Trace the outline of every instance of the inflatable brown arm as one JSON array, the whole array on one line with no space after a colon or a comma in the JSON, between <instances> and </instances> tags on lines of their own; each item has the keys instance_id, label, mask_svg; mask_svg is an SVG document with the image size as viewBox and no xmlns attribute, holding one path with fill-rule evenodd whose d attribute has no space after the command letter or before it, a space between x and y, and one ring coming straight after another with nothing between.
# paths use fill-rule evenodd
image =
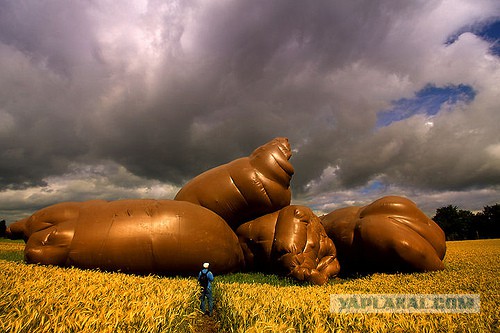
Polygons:
<instances>
[{"instance_id":1,"label":"inflatable brown arm","mask_svg":"<svg viewBox=\"0 0 500 333\"><path fill-rule=\"evenodd\" d=\"M198 271L202 262L210 262L212 270L219 273L235 271L241 269L244 265L242 252L235 234L219 216L207 209L191 203L169 200L122 200L113 202L99 201L92 201L80 203L63 203L48 207L35 213L24 222L24 229L28 240L25 249L26 262L85 268L99 268L105 270L141 273L176 274L192 274Z\"/></svg>"},{"instance_id":2,"label":"inflatable brown arm","mask_svg":"<svg viewBox=\"0 0 500 333\"><path fill-rule=\"evenodd\" d=\"M421 211L417 207L412 201L402 197L390 196L379 199L365 207L353 207L340 209L322 217L322 222L328 235L332 238L337 247L339 260L344 270L355 271L376 271L380 272L401 271L425 271L440 270L444 268L443 260L446 250L445 235L441 228Z\"/></svg>"},{"instance_id":3,"label":"inflatable brown arm","mask_svg":"<svg viewBox=\"0 0 500 333\"><path fill-rule=\"evenodd\" d=\"M336 250L332 241L327 235L318 217L315 216L309 208L302 206L288 206L278 211L241 225L236 231L240 241L248 268L269 271L286 272L298 280L311 282L315 284L325 284L329 278L337 275L340 267L336 257Z\"/></svg>"},{"instance_id":4,"label":"inflatable brown arm","mask_svg":"<svg viewBox=\"0 0 500 333\"><path fill-rule=\"evenodd\" d=\"M278 210L290 204L291 194L289 187L291 178L294 172L293 166L288 161L291 156L290 146L286 138L276 138L255 150L250 156L238 159L231 162L209 170L199 175L186 184L176 195L175 200L188 201L205 207L217 213L234 229L244 222Z\"/></svg>"}]
</instances>

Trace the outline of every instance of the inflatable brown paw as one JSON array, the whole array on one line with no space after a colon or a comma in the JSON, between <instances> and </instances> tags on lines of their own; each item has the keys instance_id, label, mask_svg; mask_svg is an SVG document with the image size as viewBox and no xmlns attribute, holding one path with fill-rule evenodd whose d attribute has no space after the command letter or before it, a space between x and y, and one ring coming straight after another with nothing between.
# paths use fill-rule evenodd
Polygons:
<instances>
[{"instance_id":1,"label":"inflatable brown paw","mask_svg":"<svg viewBox=\"0 0 500 333\"><path fill-rule=\"evenodd\" d=\"M175 200L192 202L212 210L220 216L234 229L244 222L278 210L290 204L291 196L290 187L290 181L294 171L293 167L288 160L291 156L290 146L286 138L276 138L255 150L250 156L241 158L209 170L199 175L186 184L176 195Z\"/></svg>"},{"instance_id":2,"label":"inflatable brown paw","mask_svg":"<svg viewBox=\"0 0 500 333\"><path fill-rule=\"evenodd\" d=\"M444 268L443 260L446 250L445 235L441 228L421 211L417 207L413 202L405 198L396 196L386 196L364 207L351 207L340 209L322 217L321 221L328 235L334 242L337 248L339 261L342 266L343 271L370 272L420 271L427 271L440 270Z\"/></svg>"},{"instance_id":3,"label":"inflatable brown paw","mask_svg":"<svg viewBox=\"0 0 500 333\"><path fill-rule=\"evenodd\" d=\"M245 258L247 269L272 272L284 272L299 280L321 285L327 282L329 278L336 276L340 268L336 255L335 245L327 235L319 219L309 208L302 206L287 206L279 211L261 217L252 221L243 224L236 230Z\"/></svg>"},{"instance_id":4,"label":"inflatable brown paw","mask_svg":"<svg viewBox=\"0 0 500 333\"><path fill-rule=\"evenodd\" d=\"M244 267L243 256L237 237L225 221L213 212L203 207L191 203L171 200L122 200L109 202L98 200L97 201L60 203L40 210L28 218L12 224L10 232L12 236L21 236L28 240L25 249L25 262L51 265L70 266L136 273L179 274L195 274L199 269L200 263L210 262L212 271L219 273L238 271Z\"/></svg>"}]
</instances>

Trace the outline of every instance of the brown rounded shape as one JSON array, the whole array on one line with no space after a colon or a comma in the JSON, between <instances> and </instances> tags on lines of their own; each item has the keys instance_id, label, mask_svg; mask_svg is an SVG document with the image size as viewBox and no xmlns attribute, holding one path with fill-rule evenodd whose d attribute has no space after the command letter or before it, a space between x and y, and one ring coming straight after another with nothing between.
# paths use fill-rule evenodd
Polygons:
<instances>
[{"instance_id":1,"label":"brown rounded shape","mask_svg":"<svg viewBox=\"0 0 500 333\"><path fill-rule=\"evenodd\" d=\"M186 202L167 200L121 200L112 202L98 201L61 203L38 211L25 221L28 241L25 250L26 261L30 263L50 264L146 274L195 274L203 262L210 262L211 270L217 273L233 272L241 269L244 265L242 252L235 234L221 218L211 211L200 206Z\"/></svg>"},{"instance_id":2,"label":"brown rounded shape","mask_svg":"<svg viewBox=\"0 0 500 333\"><path fill-rule=\"evenodd\" d=\"M241 225L236 231L240 241L248 268L267 271L285 272L299 280L321 285L327 282L329 278L336 276L340 269L336 254L336 249L331 239L327 235L319 219L309 208L302 206L288 206L278 211Z\"/></svg>"},{"instance_id":3,"label":"brown rounded shape","mask_svg":"<svg viewBox=\"0 0 500 333\"><path fill-rule=\"evenodd\" d=\"M291 156L290 146L286 138L276 138L255 150L250 156L241 158L209 170L199 175L186 184L176 195L175 200L192 202L212 210L220 216L234 229L245 222L278 210L290 204L291 196L290 187L290 181L294 171L293 167L288 161Z\"/></svg>"},{"instance_id":4,"label":"brown rounded shape","mask_svg":"<svg viewBox=\"0 0 500 333\"><path fill-rule=\"evenodd\" d=\"M441 228L424 214L413 202L405 198L396 196L388 196L379 199L364 207L351 207L340 209L322 217L321 221L327 233L333 240L337 247L339 260L346 271L376 271L380 272L393 271L425 271L440 270L444 268L443 260L446 250L445 235Z\"/></svg>"}]
</instances>

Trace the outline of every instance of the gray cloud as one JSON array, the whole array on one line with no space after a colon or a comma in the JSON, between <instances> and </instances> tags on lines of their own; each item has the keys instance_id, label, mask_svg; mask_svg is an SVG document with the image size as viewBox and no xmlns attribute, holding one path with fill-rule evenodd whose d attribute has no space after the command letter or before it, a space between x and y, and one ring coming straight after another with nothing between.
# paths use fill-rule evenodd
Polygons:
<instances>
[{"instance_id":1,"label":"gray cloud","mask_svg":"<svg viewBox=\"0 0 500 333\"><path fill-rule=\"evenodd\" d=\"M470 193L470 210L499 198L500 174L500 142L497 134L499 58L489 53L490 43L470 33L463 33L450 45L445 43L463 27L500 14L499 6L494 0L469 3L458 1L373 1L302 2L281 1L198 1L176 2L144 1L133 4L59 1L25 2L5 1L0 4L0 214L14 218L47 204L67 200L155 196L172 197L179 186L200 172L251 152L254 148L277 136L288 136L295 151L292 162L297 170L292 182L295 201L323 209L346 203L364 202L372 196L401 193L417 200L430 211L438 206L438 197L455 198L448 193ZM377 129L377 113L389 109L393 101L411 97L428 84L439 86L466 84L477 93L469 104L445 105L434 117L417 115ZM380 185L375 192L366 192L374 182ZM152 193L140 188L169 188ZM119 169L123 177L114 176Z\"/></svg>"}]
</instances>

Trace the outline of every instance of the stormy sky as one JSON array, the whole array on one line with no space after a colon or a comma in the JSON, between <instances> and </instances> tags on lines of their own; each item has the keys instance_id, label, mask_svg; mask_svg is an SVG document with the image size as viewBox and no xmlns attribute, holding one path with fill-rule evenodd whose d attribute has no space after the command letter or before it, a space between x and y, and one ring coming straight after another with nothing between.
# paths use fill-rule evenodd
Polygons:
<instances>
[{"instance_id":1,"label":"stormy sky","mask_svg":"<svg viewBox=\"0 0 500 333\"><path fill-rule=\"evenodd\" d=\"M473 211L500 202L500 2L496 0L378 0L294 1L288 0L220 1L0 0L0 218L10 223L54 202L95 199L150 198L172 199L185 182L205 170L246 155L276 136L288 137L294 152L291 160L296 172L292 181L293 203L307 205L320 214L342 207L366 204L385 195L405 195L431 216L437 208L450 204Z\"/></svg>"}]
</instances>

